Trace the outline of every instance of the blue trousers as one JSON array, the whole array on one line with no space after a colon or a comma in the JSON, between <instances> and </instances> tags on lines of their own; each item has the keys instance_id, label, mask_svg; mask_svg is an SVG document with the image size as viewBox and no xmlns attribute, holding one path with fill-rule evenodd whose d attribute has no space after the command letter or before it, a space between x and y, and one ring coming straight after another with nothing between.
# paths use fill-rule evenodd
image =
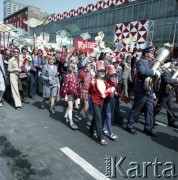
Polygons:
<instances>
[{"instance_id":1,"label":"blue trousers","mask_svg":"<svg viewBox=\"0 0 178 180\"><path fill-rule=\"evenodd\" d=\"M36 94L37 84L38 76L38 72L37 71L35 72L30 72L30 83L29 96L34 97Z\"/></svg>"}]
</instances>

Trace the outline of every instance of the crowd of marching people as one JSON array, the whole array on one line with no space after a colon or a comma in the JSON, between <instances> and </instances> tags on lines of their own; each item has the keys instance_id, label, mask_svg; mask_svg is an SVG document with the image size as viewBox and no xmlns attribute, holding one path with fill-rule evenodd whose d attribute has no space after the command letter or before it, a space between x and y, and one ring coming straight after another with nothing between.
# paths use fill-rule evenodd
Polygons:
<instances>
[{"instance_id":1,"label":"crowd of marching people","mask_svg":"<svg viewBox=\"0 0 178 180\"><path fill-rule=\"evenodd\" d=\"M1 49L0 60L0 106L3 106L3 101L14 103L14 107L19 111L22 107L23 102L30 98L36 100L36 93L42 97L41 106L42 110L46 107L46 103L50 103L50 112L55 115L55 105L59 99L65 100L67 107L64 116L65 122L69 123L69 127L76 131L78 128L74 121L74 113L77 120L82 120L80 113L84 108L86 123L89 127L89 135L93 137L102 145L108 144L104 139L103 135L107 135L112 141L118 138L112 129L112 124L113 120L119 124L124 125L124 119L120 110L120 103L133 103L125 129L132 134L136 134L134 127L134 123L138 120L140 113L144 111L145 121L144 133L151 136L157 136L153 129L157 124L155 117L161 110L164 104L167 111L168 126L178 128L177 116L175 114L173 100L174 96L178 104L178 75L173 80L172 77L178 68L178 59L173 59L166 61L160 65L159 69L155 70L151 68L155 61L153 47L149 47L142 50L142 55L139 60L136 54L136 51L119 56L113 53L100 53L99 56L93 53L80 53L75 49L69 52L64 48L60 51L54 51L47 49L45 51L35 48L30 53L25 45L20 49L14 46L12 49ZM157 81L151 86L149 90L145 90L144 86L146 77L157 77ZM169 93L166 91L167 85L171 85L172 89ZM77 112L73 113L74 109Z\"/></svg>"}]
</instances>

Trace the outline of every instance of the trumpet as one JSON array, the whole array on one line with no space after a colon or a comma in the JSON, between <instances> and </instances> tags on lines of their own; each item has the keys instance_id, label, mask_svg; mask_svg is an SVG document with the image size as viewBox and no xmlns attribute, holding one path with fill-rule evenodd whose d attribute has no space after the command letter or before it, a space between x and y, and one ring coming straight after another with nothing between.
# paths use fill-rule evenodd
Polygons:
<instances>
[{"instance_id":1,"label":"trumpet","mask_svg":"<svg viewBox=\"0 0 178 180\"><path fill-rule=\"evenodd\" d=\"M167 83L165 90L166 94L170 94L173 93L174 89L174 85L168 84ZM174 73L171 79L176 79L178 76L178 68L177 68ZM178 83L177 82L177 84L178 84Z\"/></svg>"},{"instance_id":2,"label":"trumpet","mask_svg":"<svg viewBox=\"0 0 178 180\"><path fill-rule=\"evenodd\" d=\"M153 70L157 70L160 66L169 56L172 51L172 49L171 48L167 46L163 46L159 51L155 61L151 69ZM158 78L154 78L149 77L145 78L144 85L144 89L147 91L151 90L152 87L155 81L156 83L157 79Z\"/></svg>"}]
</instances>

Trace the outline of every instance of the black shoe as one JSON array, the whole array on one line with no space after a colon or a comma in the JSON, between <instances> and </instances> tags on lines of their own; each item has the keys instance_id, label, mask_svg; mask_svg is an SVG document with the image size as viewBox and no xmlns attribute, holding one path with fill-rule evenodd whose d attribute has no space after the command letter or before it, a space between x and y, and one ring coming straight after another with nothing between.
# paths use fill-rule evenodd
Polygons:
<instances>
[{"instance_id":1,"label":"black shoe","mask_svg":"<svg viewBox=\"0 0 178 180\"><path fill-rule=\"evenodd\" d=\"M173 117L174 115L174 119L178 119L178 116L174 114Z\"/></svg>"},{"instance_id":2,"label":"black shoe","mask_svg":"<svg viewBox=\"0 0 178 180\"><path fill-rule=\"evenodd\" d=\"M178 128L178 122L176 121L173 122L168 124L168 126L175 128Z\"/></svg>"},{"instance_id":3,"label":"black shoe","mask_svg":"<svg viewBox=\"0 0 178 180\"><path fill-rule=\"evenodd\" d=\"M145 127L144 129L144 133L148 135L148 136L157 137L157 134L152 130L147 130Z\"/></svg>"},{"instance_id":4,"label":"black shoe","mask_svg":"<svg viewBox=\"0 0 178 180\"><path fill-rule=\"evenodd\" d=\"M50 108L50 112L53 114L55 114L55 109L54 108Z\"/></svg>"},{"instance_id":5,"label":"black shoe","mask_svg":"<svg viewBox=\"0 0 178 180\"><path fill-rule=\"evenodd\" d=\"M126 130L130 133L134 135L136 135L137 134L135 130L132 128L128 128L127 126Z\"/></svg>"},{"instance_id":6,"label":"black shoe","mask_svg":"<svg viewBox=\"0 0 178 180\"><path fill-rule=\"evenodd\" d=\"M89 132L88 135L92 138L97 139L97 137L96 133L92 132Z\"/></svg>"},{"instance_id":7,"label":"black shoe","mask_svg":"<svg viewBox=\"0 0 178 180\"><path fill-rule=\"evenodd\" d=\"M30 96L31 99L35 100L35 96Z\"/></svg>"},{"instance_id":8,"label":"black shoe","mask_svg":"<svg viewBox=\"0 0 178 180\"><path fill-rule=\"evenodd\" d=\"M91 137L95 136L94 135L94 133L92 132L88 132L88 135Z\"/></svg>"},{"instance_id":9,"label":"black shoe","mask_svg":"<svg viewBox=\"0 0 178 180\"><path fill-rule=\"evenodd\" d=\"M79 109L75 107L73 109L74 111L78 111Z\"/></svg>"}]
</instances>

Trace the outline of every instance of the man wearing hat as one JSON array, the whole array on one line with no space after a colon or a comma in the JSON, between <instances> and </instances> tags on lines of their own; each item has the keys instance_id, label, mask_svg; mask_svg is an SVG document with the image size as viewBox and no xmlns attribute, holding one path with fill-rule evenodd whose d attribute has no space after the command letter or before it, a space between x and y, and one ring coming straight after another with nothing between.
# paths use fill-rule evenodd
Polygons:
<instances>
[{"instance_id":1,"label":"man wearing hat","mask_svg":"<svg viewBox=\"0 0 178 180\"><path fill-rule=\"evenodd\" d=\"M163 72L161 76L161 81L160 88L158 94L158 100L156 106L154 110L154 117L158 116L157 115L161 110L164 105L165 105L166 110L167 110L168 126L175 127L173 128L178 128L178 121L176 121L176 118L173 103L173 93L174 87L177 83L178 85L178 77L177 77L173 79L172 80L174 64L172 62L168 62L163 65ZM169 87L173 89L172 90L170 89L169 91Z\"/></svg>"},{"instance_id":2,"label":"man wearing hat","mask_svg":"<svg viewBox=\"0 0 178 180\"><path fill-rule=\"evenodd\" d=\"M144 85L145 78L149 77L160 76L160 75L159 71L155 70L152 70L150 66L150 62L153 58L154 57L153 55L154 49L153 47L149 47L147 48L142 50L142 57L137 61L136 66L137 72L136 77L137 75L134 90L134 103L131 109L127 123L127 127L126 128L128 132L135 135L137 133L136 132L133 127L136 120L138 119L140 112L144 105L146 106L145 117L145 122L144 133L151 136L156 136L155 131L154 133L152 129L153 127L153 118L154 106L153 93L153 89L148 90L145 90Z\"/></svg>"}]
</instances>

